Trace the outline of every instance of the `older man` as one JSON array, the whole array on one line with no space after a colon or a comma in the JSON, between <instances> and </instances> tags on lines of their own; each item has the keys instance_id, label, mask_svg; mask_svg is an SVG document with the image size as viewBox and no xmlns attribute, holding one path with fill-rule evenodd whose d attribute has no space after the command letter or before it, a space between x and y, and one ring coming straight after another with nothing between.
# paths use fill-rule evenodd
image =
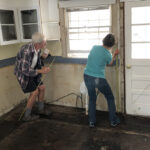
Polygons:
<instances>
[{"instance_id":1,"label":"older man","mask_svg":"<svg viewBox=\"0 0 150 150\"><path fill-rule=\"evenodd\" d=\"M32 106L36 100L36 97L38 97L38 112L39 114L43 114L47 113L44 108L44 100L45 86L41 81L41 74L45 74L49 72L51 68L47 67L42 67L40 57L41 49L46 48L46 42L45 38L42 34L37 32L32 35L32 42L25 45L21 47L20 51L18 53L16 58L15 69L15 74L20 85L24 93L30 93L30 95L28 99L25 113L23 119L25 121L29 121L37 119L40 116L36 115L31 115Z\"/></svg>"}]
</instances>

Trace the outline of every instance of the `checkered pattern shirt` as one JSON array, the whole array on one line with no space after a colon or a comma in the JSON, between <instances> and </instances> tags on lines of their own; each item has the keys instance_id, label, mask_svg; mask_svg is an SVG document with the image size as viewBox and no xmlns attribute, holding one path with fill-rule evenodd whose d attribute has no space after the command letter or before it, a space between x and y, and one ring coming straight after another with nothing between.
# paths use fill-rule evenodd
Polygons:
<instances>
[{"instance_id":1,"label":"checkered pattern shirt","mask_svg":"<svg viewBox=\"0 0 150 150\"><path fill-rule=\"evenodd\" d=\"M34 55L35 52L33 43L29 43L25 45L21 47L21 48L16 57L16 60L14 74L16 75L17 79L19 82L23 90L24 89L25 89L28 83L30 77L34 77L39 76L39 80L40 80L40 76L36 71L36 69L31 68L32 62ZM41 65L40 53L39 51L38 56L37 66L39 66L38 69L40 69Z\"/></svg>"}]
</instances>

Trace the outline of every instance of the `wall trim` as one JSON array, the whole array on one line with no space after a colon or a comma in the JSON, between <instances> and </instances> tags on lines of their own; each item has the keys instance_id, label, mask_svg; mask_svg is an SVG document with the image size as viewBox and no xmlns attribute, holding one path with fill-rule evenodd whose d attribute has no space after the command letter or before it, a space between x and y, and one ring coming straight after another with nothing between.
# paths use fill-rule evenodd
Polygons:
<instances>
[{"instance_id":1,"label":"wall trim","mask_svg":"<svg viewBox=\"0 0 150 150\"><path fill-rule=\"evenodd\" d=\"M83 58L85 59L81 58L67 58L60 56L53 56L48 58L44 61L47 63L53 62L52 61L55 57L54 63L58 63L71 64L86 64L87 63L87 59ZM0 60L0 68L8 66L16 64L15 63L15 61L16 57L11 57L11 58Z\"/></svg>"},{"instance_id":2,"label":"wall trim","mask_svg":"<svg viewBox=\"0 0 150 150\"><path fill-rule=\"evenodd\" d=\"M85 58L67 58L60 56L51 56L53 57L48 57L50 58L46 59L46 62L50 62L49 63L53 61L53 58L54 60L55 58L54 63L58 63L71 64L86 64L87 63L87 59Z\"/></svg>"},{"instance_id":3,"label":"wall trim","mask_svg":"<svg viewBox=\"0 0 150 150\"><path fill-rule=\"evenodd\" d=\"M0 68L12 65L14 65L16 57L11 57L11 58L0 60Z\"/></svg>"},{"instance_id":4,"label":"wall trim","mask_svg":"<svg viewBox=\"0 0 150 150\"><path fill-rule=\"evenodd\" d=\"M57 63L68 64L81 64L85 65L87 62L87 58L67 58L60 56L50 56L52 57L48 57L45 61L46 63L50 63L54 60L52 59L55 59L53 63ZM7 66L14 65L15 63L16 57L12 57L7 59L1 60L0 61L0 68L6 67ZM113 66L117 65L116 64L116 61L114 61ZM120 60L118 60L118 65L120 65Z\"/></svg>"}]
</instances>

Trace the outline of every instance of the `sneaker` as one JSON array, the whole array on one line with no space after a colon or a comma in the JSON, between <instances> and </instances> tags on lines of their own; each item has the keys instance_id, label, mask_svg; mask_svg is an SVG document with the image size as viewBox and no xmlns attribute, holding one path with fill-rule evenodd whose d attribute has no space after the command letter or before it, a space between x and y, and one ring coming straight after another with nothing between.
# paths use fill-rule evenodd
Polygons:
<instances>
[{"instance_id":1,"label":"sneaker","mask_svg":"<svg viewBox=\"0 0 150 150\"><path fill-rule=\"evenodd\" d=\"M121 119L117 118L112 122L111 123L110 125L113 127L118 126L116 125L120 124L120 120Z\"/></svg>"},{"instance_id":2,"label":"sneaker","mask_svg":"<svg viewBox=\"0 0 150 150\"><path fill-rule=\"evenodd\" d=\"M89 122L89 126L90 128L94 128L95 127L95 123L93 122Z\"/></svg>"},{"instance_id":3,"label":"sneaker","mask_svg":"<svg viewBox=\"0 0 150 150\"><path fill-rule=\"evenodd\" d=\"M26 117L24 116L22 120L26 122L31 121L33 121L39 119L39 116L37 115L31 115L33 116L30 115Z\"/></svg>"}]
</instances>

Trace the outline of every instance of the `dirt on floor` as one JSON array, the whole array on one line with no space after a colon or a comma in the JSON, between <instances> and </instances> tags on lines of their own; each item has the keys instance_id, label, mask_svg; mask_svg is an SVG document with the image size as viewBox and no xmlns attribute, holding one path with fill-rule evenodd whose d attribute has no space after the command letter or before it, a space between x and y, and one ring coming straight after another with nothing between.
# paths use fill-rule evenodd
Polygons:
<instances>
[{"instance_id":1,"label":"dirt on floor","mask_svg":"<svg viewBox=\"0 0 150 150\"><path fill-rule=\"evenodd\" d=\"M118 114L121 119L121 124L115 128L110 127L108 119L108 113L106 112L97 111L97 123L95 128L88 128L88 119L86 115L84 109L79 109L67 107L52 105L47 105L46 108L52 111L52 115L48 117L43 116L39 119L35 121L30 122L26 122L18 121L20 115L23 110L24 105L20 105L12 111L2 117L0 121L0 150L150 150L150 118L135 117L131 116L126 116Z\"/></svg>"}]
</instances>

